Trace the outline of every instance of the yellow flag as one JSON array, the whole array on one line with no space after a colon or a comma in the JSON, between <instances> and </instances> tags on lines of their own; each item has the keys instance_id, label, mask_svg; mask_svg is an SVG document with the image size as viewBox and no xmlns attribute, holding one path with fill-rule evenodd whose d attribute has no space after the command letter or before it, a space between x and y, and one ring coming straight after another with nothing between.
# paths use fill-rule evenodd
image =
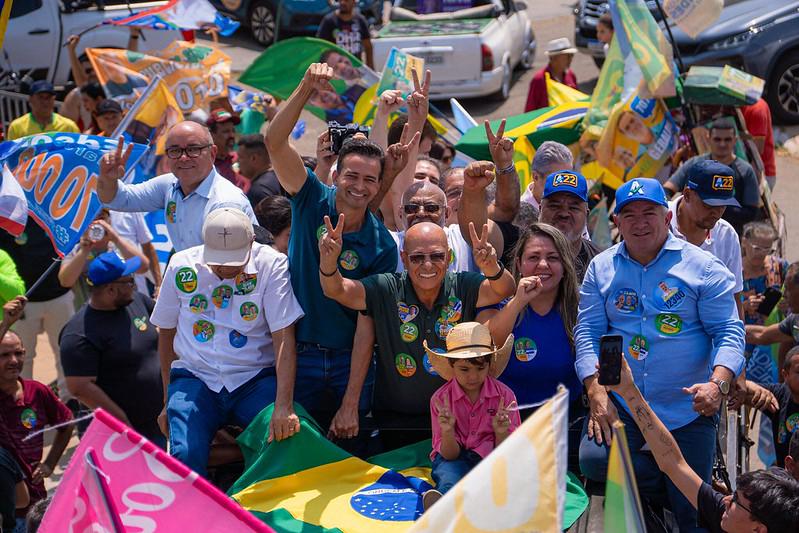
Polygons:
<instances>
[{"instance_id":1,"label":"yellow flag","mask_svg":"<svg viewBox=\"0 0 799 533\"><path fill-rule=\"evenodd\" d=\"M526 137L523 136L516 139L513 144L514 150L513 160L520 182L521 193L523 193L532 181L532 162L536 151L532 144Z\"/></svg>"},{"instance_id":2,"label":"yellow flag","mask_svg":"<svg viewBox=\"0 0 799 533\"><path fill-rule=\"evenodd\" d=\"M588 99L589 95L562 83L552 80L549 74L545 73L548 98L548 106L552 107L560 105L564 103Z\"/></svg>"}]
</instances>

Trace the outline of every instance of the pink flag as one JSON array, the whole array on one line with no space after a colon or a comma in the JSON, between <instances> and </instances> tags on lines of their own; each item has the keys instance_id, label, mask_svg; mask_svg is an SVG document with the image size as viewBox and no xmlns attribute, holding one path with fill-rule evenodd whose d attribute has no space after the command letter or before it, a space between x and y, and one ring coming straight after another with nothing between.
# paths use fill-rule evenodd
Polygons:
<instances>
[{"instance_id":1,"label":"pink flag","mask_svg":"<svg viewBox=\"0 0 799 533\"><path fill-rule=\"evenodd\" d=\"M272 530L204 479L101 409L97 409L92 422L74 454L39 528L42 533L54 532L115 531L113 518L109 514L117 515L123 531L138 532L222 531L239 532L272 532ZM87 453L93 467L87 462Z\"/></svg>"},{"instance_id":2,"label":"pink flag","mask_svg":"<svg viewBox=\"0 0 799 533\"><path fill-rule=\"evenodd\" d=\"M25 194L17 180L5 164L3 165L2 172L2 176L0 176L0 227L15 237L21 235L27 223L28 210L28 206Z\"/></svg>"}]
</instances>

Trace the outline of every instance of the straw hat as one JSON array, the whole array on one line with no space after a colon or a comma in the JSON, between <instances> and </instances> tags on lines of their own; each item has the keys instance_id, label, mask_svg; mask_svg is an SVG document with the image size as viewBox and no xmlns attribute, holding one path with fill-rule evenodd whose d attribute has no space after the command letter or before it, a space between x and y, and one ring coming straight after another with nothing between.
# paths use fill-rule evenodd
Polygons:
<instances>
[{"instance_id":1,"label":"straw hat","mask_svg":"<svg viewBox=\"0 0 799 533\"><path fill-rule=\"evenodd\" d=\"M564 54L577 54L577 49L573 47L568 37L564 37L549 41L546 46L545 54L548 56L552 56Z\"/></svg>"},{"instance_id":2,"label":"straw hat","mask_svg":"<svg viewBox=\"0 0 799 533\"><path fill-rule=\"evenodd\" d=\"M447 352L441 354L434 351L427 346L427 342L423 340L423 346L429 357L431 365L442 378L448 381L454 378L453 368L446 359L466 359L490 355L492 356L489 371L490 375L495 378L501 375L507 365L513 345L514 336L510 334L502 347L498 348L493 344L490 332L487 326L476 322L464 322L456 325L451 329L446 338Z\"/></svg>"}]
</instances>

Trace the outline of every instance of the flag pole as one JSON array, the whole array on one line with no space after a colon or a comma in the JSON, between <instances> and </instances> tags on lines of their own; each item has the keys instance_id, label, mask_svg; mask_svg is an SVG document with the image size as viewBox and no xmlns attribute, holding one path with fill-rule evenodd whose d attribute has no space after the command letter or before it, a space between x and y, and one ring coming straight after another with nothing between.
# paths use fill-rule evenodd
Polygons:
<instances>
[{"instance_id":1,"label":"flag pole","mask_svg":"<svg viewBox=\"0 0 799 533\"><path fill-rule=\"evenodd\" d=\"M28 298L43 282L61 262L61 258L56 258L53 262L25 293L25 297Z\"/></svg>"},{"instance_id":2,"label":"flag pole","mask_svg":"<svg viewBox=\"0 0 799 533\"><path fill-rule=\"evenodd\" d=\"M149 96L154 91L158 84L162 79L162 75L157 75L152 80L134 104L114 131L110 136L111 139L118 139L128 128L141 107Z\"/></svg>"}]
</instances>

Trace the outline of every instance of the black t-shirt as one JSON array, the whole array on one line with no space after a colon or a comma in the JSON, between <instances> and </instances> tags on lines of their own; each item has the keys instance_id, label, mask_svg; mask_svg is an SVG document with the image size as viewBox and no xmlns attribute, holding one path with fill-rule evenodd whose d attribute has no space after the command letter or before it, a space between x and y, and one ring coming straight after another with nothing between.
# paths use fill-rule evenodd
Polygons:
<instances>
[{"instance_id":1,"label":"black t-shirt","mask_svg":"<svg viewBox=\"0 0 799 533\"><path fill-rule=\"evenodd\" d=\"M23 480L24 476L13 454L4 448L0 447L0 516L2 520L0 523L0 529L10 531L14 530L16 519L15 498L16 484Z\"/></svg>"},{"instance_id":2,"label":"black t-shirt","mask_svg":"<svg viewBox=\"0 0 799 533\"><path fill-rule=\"evenodd\" d=\"M66 376L96 376L96 383L127 415L135 430L147 437L160 434L157 424L157 418L163 406L163 394L159 358L157 350L158 335L155 326L148 321L155 303L148 297L135 291L133 302L126 307L111 311L102 311L94 309L87 304L83 305L62 330L60 338L61 362Z\"/></svg>"},{"instance_id":3,"label":"black t-shirt","mask_svg":"<svg viewBox=\"0 0 799 533\"><path fill-rule=\"evenodd\" d=\"M251 186L247 195L253 209L265 198L269 196L282 195L287 196L284 190L280 185L276 174L273 170L269 170L257 176L252 181Z\"/></svg>"},{"instance_id":4,"label":"black t-shirt","mask_svg":"<svg viewBox=\"0 0 799 533\"><path fill-rule=\"evenodd\" d=\"M723 533L721 526L722 517L726 509L722 500L724 496L720 493L715 491L708 483L702 483L697 496L697 511L698 525L705 528L712 533Z\"/></svg>"},{"instance_id":5,"label":"black t-shirt","mask_svg":"<svg viewBox=\"0 0 799 533\"><path fill-rule=\"evenodd\" d=\"M30 216L22 234L16 238L4 231L0 231L0 247L10 255L16 265L17 270L24 281L27 288L31 287L53 262L57 256L50 238ZM33 292L28 299L34 302L48 301L63 295L71 289L60 286L58 279L58 268L54 268L44 281Z\"/></svg>"},{"instance_id":6,"label":"black t-shirt","mask_svg":"<svg viewBox=\"0 0 799 533\"><path fill-rule=\"evenodd\" d=\"M774 413L767 413L772 423L773 433L773 437L777 459L777 465L782 468L784 465L785 458L788 453L790 440L794 432L799 431L799 404L794 402L789 387L784 383L763 385L775 395L779 405L779 409Z\"/></svg>"},{"instance_id":7,"label":"black t-shirt","mask_svg":"<svg viewBox=\"0 0 799 533\"><path fill-rule=\"evenodd\" d=\"M352 19L348 21L342 20L335 11L325 16L322 20L319 26L316 37L329 41L346 50L356 57L360 58L363 51L362 40L370 38L368 23L365 17L359 13L355 13Z\"/></svg>"}]
</instances>

